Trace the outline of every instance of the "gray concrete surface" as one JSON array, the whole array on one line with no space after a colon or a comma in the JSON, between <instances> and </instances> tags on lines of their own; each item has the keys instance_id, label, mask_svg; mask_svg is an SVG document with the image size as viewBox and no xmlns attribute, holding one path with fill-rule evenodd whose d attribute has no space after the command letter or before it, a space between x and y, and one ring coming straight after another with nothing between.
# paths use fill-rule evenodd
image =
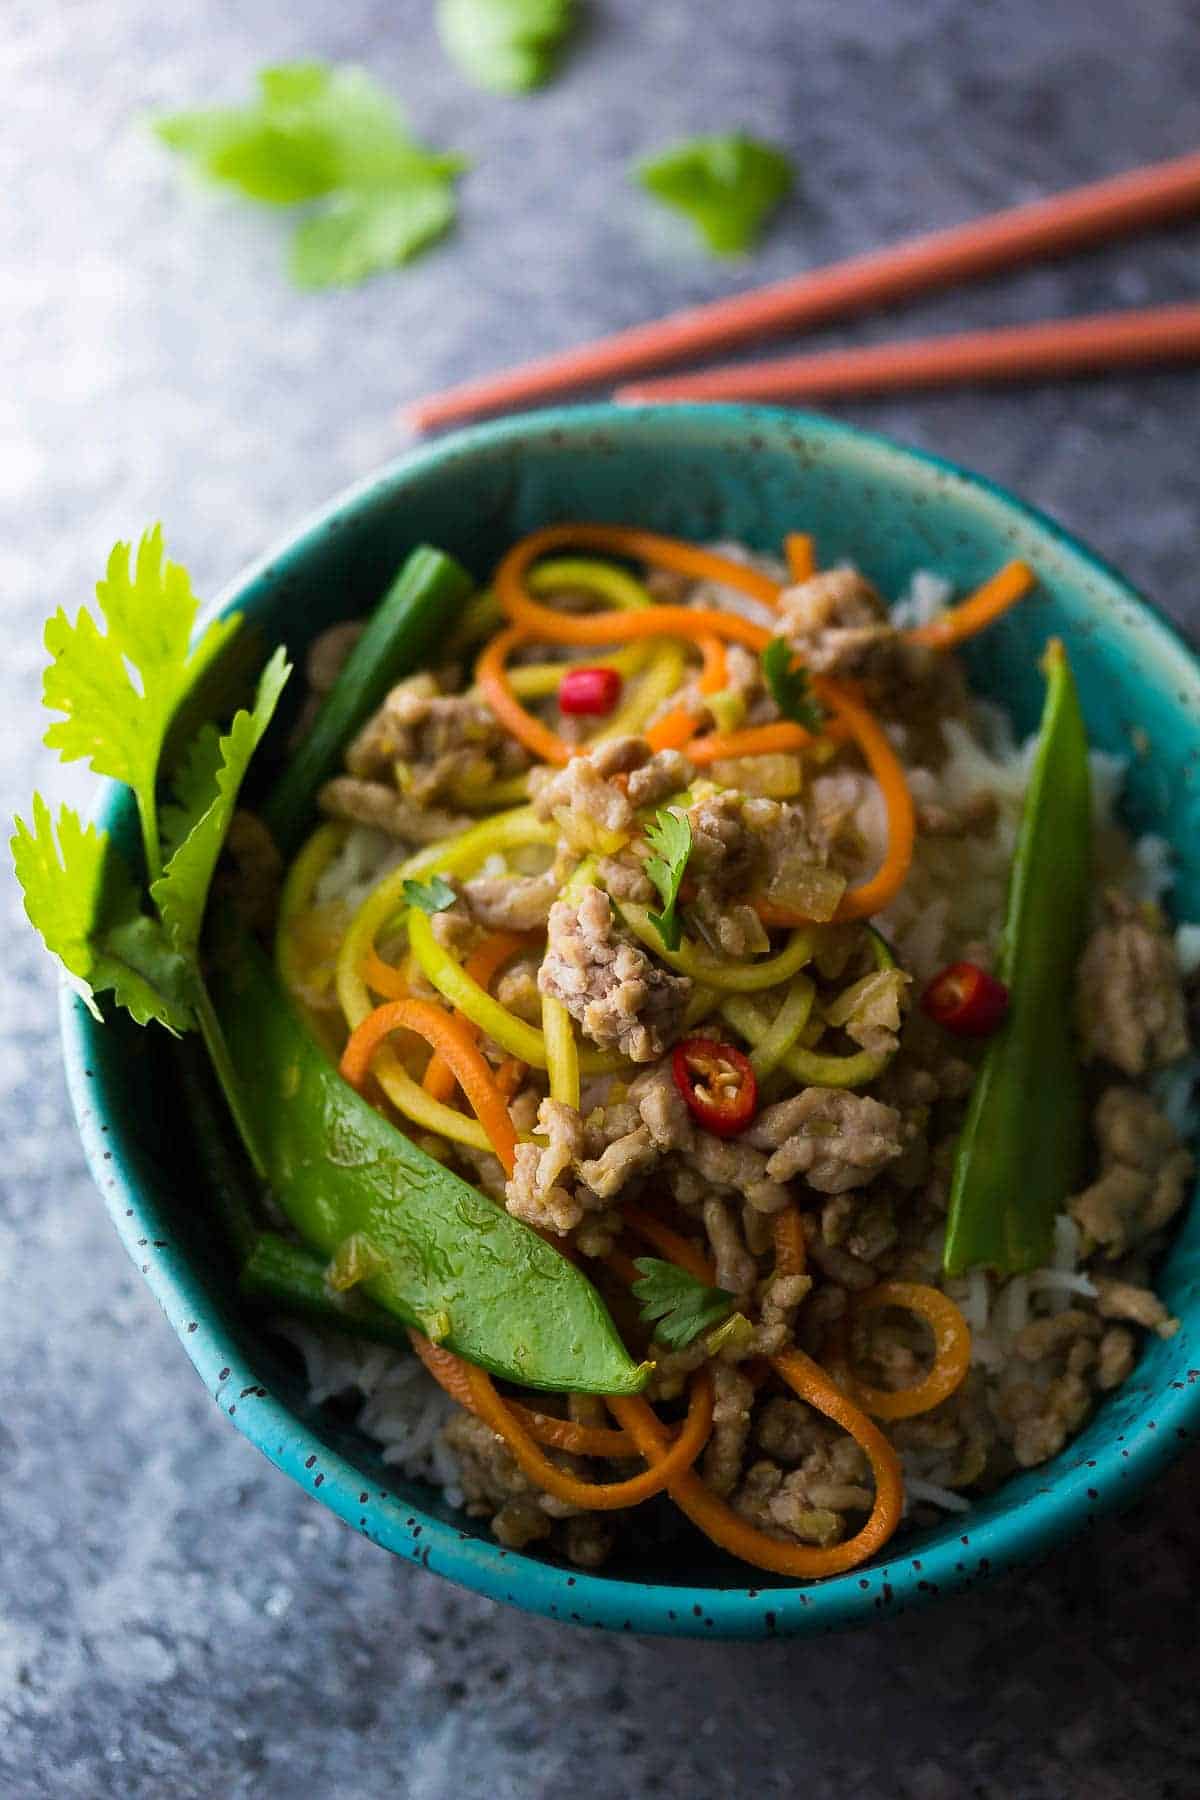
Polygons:
<instances>
[{"instance_id":1,"label":"gray concrete surface","mask_svg":"<svg viewBox=\"0 0 1200 1800\"><path fill-rule=\"evenodd\" d=\"M161 516L172 549L209 593L313 505L400 448L395 403L441 382L876 242L1193 146L1200 140L1200 9L1194 0L1015 0L991 7L954 0L600 0L560 84L520 103L474 95L443 60L419 0L158 4L145 0L7 0L0 12L0 746L6 811L48 770L37 714L40 620L86 597L111 541ZM953 1800L960 1796L1165 1800L1200 1788L1196 1461L1181 1465L1132 1517L1108 1522L1041 1568L874 1631L814 1644L731 1647L605 1640L518 1617L389 1560L285 1481L215 1412L110 1231L76 1149L60 1076L50 977L6 886L0 1129L0 1793L8 1800L234 1800L234 1796L518 1800L582 1790L599 1794ZM259 63L307 54L364 60L406 103L422 134L473 155L457 236L408 272L344 295L301 297L281 279L282 222L188 188L138 125L145 110L238 96ZM1197 375L857 404L848 415L971 464L1023 491L1094 542L1177 618L1199 629ZM711 265L624 180L630 156L677 134L743 124L792 147L800 190L747 267ZM830 341L1181 298L1195 291L1199 227L918 306Z\"/></svg>"}]
</instances>

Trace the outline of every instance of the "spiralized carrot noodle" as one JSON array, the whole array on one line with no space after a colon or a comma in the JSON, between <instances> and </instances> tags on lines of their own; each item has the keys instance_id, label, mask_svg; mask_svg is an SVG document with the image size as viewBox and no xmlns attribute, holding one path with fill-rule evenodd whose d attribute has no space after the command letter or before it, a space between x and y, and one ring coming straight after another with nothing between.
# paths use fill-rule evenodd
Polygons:
<instances>
[{"instance_id":1,"label":"spiralized carrot noodle","mask_svg":"<svg viewBox=\"0 0 1200 1800\"><path fill-rule=\"evenodd\" d=\"M515 955L538 944L540 940L533 934L499 931L489 935L473 950L464 963L464 972L486 989L501 967ZM426 1092L441 1101L449 1101L457 1081L448 1062L436 1051L427 1066L422 1084ZM473 1042L477 1042L480 1034L479 1028L459 1013L458 1017ZM498 1069L496 1079L502 1093L504 1089Z\"/></svg>"},{"instance_id":2,"label":"spiralized carrot noodle","mask_svg":"<svg viewBox=\"0 0 1200 1800\"><path fill-rule=\"evenodd\" d=\"M623 1222L671 1261L701 1282L711 1286L715 1278L713 1266L705 1254L697 1245L685 1238L641 1208L629 1205L622 1209Z\"/></svg>"},{"instance_id":3,"label":"spiralized carrot noodle","mask_svg":"<svg viewBox=\"0 0 1200 1800\"><path fill-rule=\"evenodd\" d=\"M637 1455L636 1445L623 1430L602 1426L590 1426L549 1416L510 1400L505 1403L536 1441L579 1455L626 1458ZM467 1410L474 1412L473 1397L466 1375L467 1364L454 1353L434 1344L419 1332L413 1330L408 1333L414 1350L428 1371L450 1397Z\"/></svg>"},{"instance_id":4,"label":"spiralized carrot noodle","mask_svg":"<svg viewBox=\"0 0 1200 1800\"><path fill-rule=\"evenodd\" d=\"M784 543L785 555L791 580L797 584L811 578L816 572L816 561L814 540L809 533L795 532L786 535Z\"/></svg>"},{"instance_id":5,"label":"spiralized carrot noodle","mask_svg":"<svg viewBox=\"0 0 1200 1800\"><path fill-rule=\"evenodd\" d=\"M971 1349L971 1331L960 1309L947 1295L929 1285L886 1280L854 1298L853 1314L886 1307L902 1308L924 1319L934 1335L935 1351L932 1367L923 1380L911 1387L894 1391L875 1388L852 1375L852 1393L864 1410L878 1418L895 1420L916 1416L944 1402L959 1388L969 1372Z\"/></svg>"},{"instance_id":6,"label":"spiralized carrot noodle","mask_svg":"<svg viewBox=\"0 0 1200 1800\"><path fill-rule=\"evenodd\" d=\"M515 1164L516 1135L508 1113L507 1105L485 1060L476 1047L462 1021L432 1002L412 998L387 1002L369 1013L352 1032L339 1065L343 1078L361 1092L366 1082L373 1056L389 1036L398 1029L411 1030L425 1039L449 1064L508 1176L512 1175Z\"/></svg>"},{"instance_id":7,"label":"spiralized carrot noodle","mask_svg":"<svg viewBox=\"0 0 1200 1800\"><path fill-rule=\"evenodd\" d=\"M775 1255L776 1273L786 1276L804 1275L807 1263L807 1246L801 1216L794 1204L786 1207L775 1216L773 1223L773 1239Z\"/></svg>"},{"instance_id":8,"label":"spiralized carrot noodle","mask_svg":"<svg viewBox=\"0 0 1200 1800\"><path fill-rule=\"evenodd\" d=\"M818 739L804 727L791 721L780 721L734 732L708 734L697 739L688 750L689 758L698 766L706 766L717 760L801 750L811 747Z\"/></svg>"},{"instance_id":9,"label":"spiralized carrot noodle","mask_svg":"<svg viewBox=\"0 0 1200 1800\"><path fill-rule=\"evenodd\" d=\"M464 1363L465 1377L473 1411L505 1441L522 1472L537 1486L569 1504L590 1510L614 1510L635 1505L663 1491L671 1482L688 1471L711 1435L714 1394L711 1374L703 1367L691 1379L687 1414L682 1428L672 1441L646 1401L634 1399L626 1416L620 1416L620 1422L651 1466L641 1474L619 1482L598 1484L585 1481L549 1462L484 1370ZM652 1452L643 1451L641 1438L631 1428L630 1419L636 1419L641 1433L653 1433ZM618 1402L605 1400L614 1411Z\"/></svg>"},{"instance_id":10,"label":"spiralized carrot noodle","mask_svg":"<svg viewBox=\"0 0 1200 1800\"><path fill-rule=\"evenodd\" d=\"M530 752L544 761L560 766L565 765L576 752L576 747L570 745L520 704L506 675L506 659L513 649L537 635L519 624L505 628L491 639L478 658L475 671L476 684L498 720ZM595 615L603 621L611 619L611 614Z\"/></svg>"},{"instance_id":11,"label":"spiralized carrot noodle","mask_svg":"<svg viewBox=\"0 0 1200 1800\"><path fill-rule=\"evenodd\" d=\"M363 979L373 991L388 999L403 999L409 997L410 993L407 981L400 970L380 957L372 944L361 959L360 972Z\"/></svg>"},{"instance_id":12,"label":"spiralized carrot noodle","mask_svg":"<svg viewBox=\"0 0 1200 1800\"><path fill-rule=\"evenodd\" d=\"M1019 559L1005 565L961 603L924 625L910 630L906 635L911 642L939 649L951 648L983 630L1024 597L1036 583L1036 575L1029 565Z\"/></svg>"}]
</instances>

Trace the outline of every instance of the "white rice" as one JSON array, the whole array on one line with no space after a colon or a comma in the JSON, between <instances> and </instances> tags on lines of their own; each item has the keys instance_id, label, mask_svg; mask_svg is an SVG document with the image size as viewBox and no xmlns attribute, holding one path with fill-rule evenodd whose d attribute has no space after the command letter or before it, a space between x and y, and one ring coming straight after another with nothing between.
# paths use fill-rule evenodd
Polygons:
<instances>
[{"instance_id":1,"label":"white rice","mask_svg":"<svg viewBox=\"0 0 1200 1800\"><path fill-rule=\"evenodd\" d=\"M953 584L943 576L930 571L918 570L912 575L907 589L890 610L890 622L899 629L913 629L930 623L947 609L954 592Z\"/></svg>"},{"instance_id":2,"label":"white rice","mask_svg":"<svg viewBox=\"0 0 1200 1800\"><path fill-rule=\"evenodd\" d=\"M415 1356L391 1347L369 1343L338 1332L321 1329L287 1316L274 1321L275 1329L299 1350L304 1360L310 1400L318 1405L337 1396L352 1395L364 1401L356 1417L359 1428L382 1446L382 1462L398 1467L406 1478L424 1481L442 1490L449 1505L462 1506L463 1499L454 1458L442 1441L442 1428L457 1409Z\"/></svg>"}]
</instances>

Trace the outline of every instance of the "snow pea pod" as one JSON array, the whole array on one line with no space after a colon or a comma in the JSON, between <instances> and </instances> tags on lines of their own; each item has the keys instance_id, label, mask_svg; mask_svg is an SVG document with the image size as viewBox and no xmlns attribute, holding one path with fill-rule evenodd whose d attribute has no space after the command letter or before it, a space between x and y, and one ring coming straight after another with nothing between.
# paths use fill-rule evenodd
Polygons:
<instances>
[{"instance_id":1,"label":"snow pea pod","mask_svg":"<svg viewBox=\"0 0 1200 1800\"><path fill-rule=\"evenodd\" d=\"M303 1240L329 1258L354 1234L369 1244L381 1266L360 1283L364 1293L394 1315L501 1378L535 1388L605 1394L632 1394L644 1385L648 1371L629 1357L597 1290L558 1250L414 1145L342 1080L286 1000L264 955L244 938L228 946L213 980L214 997L244 1098L250 1128L276 1199Z\"/></svg>"},{"instance_id":2,"label":"snow pea pod","mask_svg":"<svg viewBox=\"0 0 1200 1800\"><path fill-rule=\"evenodd\" d=\"M972 1268L989 1268L1003 1276L1028 1271L1050 1260L1054 1218L1077 1180L1084 1153L1084 1103L1080 1057L1073 1026L1075 978L1087 909L1091 843L1090 776L1086 733L1073 676L1062 643L1052 640L1042 661L1048 690L1011 873L997 974L1010 990L1008 1018L989 1043L976 1079L956 1155L944 1252L945 1271L954 1277Z\"/></svg>"},{"instance_id":3,"label":"snow pea pod","mask_svg":"<svg viewBox=\"0 0 1200 1800\"><path fill-rule=\"evenodd\" d=\"M451 632L474 587L474 581L454 558L426 545L413 549L347 658L331 691L325 697L310 729L291 756L288 765L263 807L263 817L283 853L290 854L311 812L316 789L335 772L348 741L378 707L391 687L401 678L435 659L438 642Z\"/></svg>"}]
</instances>

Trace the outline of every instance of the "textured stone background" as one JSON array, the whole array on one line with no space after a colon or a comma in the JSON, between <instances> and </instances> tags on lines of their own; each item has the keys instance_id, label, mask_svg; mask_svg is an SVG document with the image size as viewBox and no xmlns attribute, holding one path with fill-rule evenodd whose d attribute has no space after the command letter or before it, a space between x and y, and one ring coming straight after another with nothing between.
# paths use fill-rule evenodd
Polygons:
<instances>
[{"instance_id":1,"label":"textured stone background","mask_svg":"<svg viewBox=\"0 0 1200 1800\"><path fill-rule=\"evenodd\" d=\"M167 9L151 0L7 0L0 12L0 592L4 608L0 726L6 810L45 772L35 704L41 618L86 597L111 541L161 516L173 551L209 593L306 511L401 447L394 404L433 385L702 297L1200 143L1200 9L1195 0L1015 0L989 7L952 0L600 0L561 84L526 102L470 93L439 55L423 0L200 0ZM523 1619L389 1560L285 1481L214 1411L111 1233L76 1150L59 1072L51 981L6 886L0 1273L0 1795L26 1797L410 1796L412 1800L525 1800L579 1786L618 1795L792 1794L855 1800L1185 1796L1200 1786L1194 1457L1132 1516L1108 1522L1043 1568L863 1634L813 1644L732 1647L606 1640ZM186 186L137 125L143 111L240 95L259 63L305 54L362 59L405 100L422 134L475 156L456 237L410 271L345 295L302 297L281 279L282 223ZM1172 374L1098 384L856 405L850 415L1011 482L1091 540L1178 618L1197 628L1197 376ZM800 191L748 268L711 265L623 179L630 156L675 134L745 123L793 147ZM862 323L854 338L1174 299L1195 291L1199 227Z\"/></svg>"}]
</instances>

